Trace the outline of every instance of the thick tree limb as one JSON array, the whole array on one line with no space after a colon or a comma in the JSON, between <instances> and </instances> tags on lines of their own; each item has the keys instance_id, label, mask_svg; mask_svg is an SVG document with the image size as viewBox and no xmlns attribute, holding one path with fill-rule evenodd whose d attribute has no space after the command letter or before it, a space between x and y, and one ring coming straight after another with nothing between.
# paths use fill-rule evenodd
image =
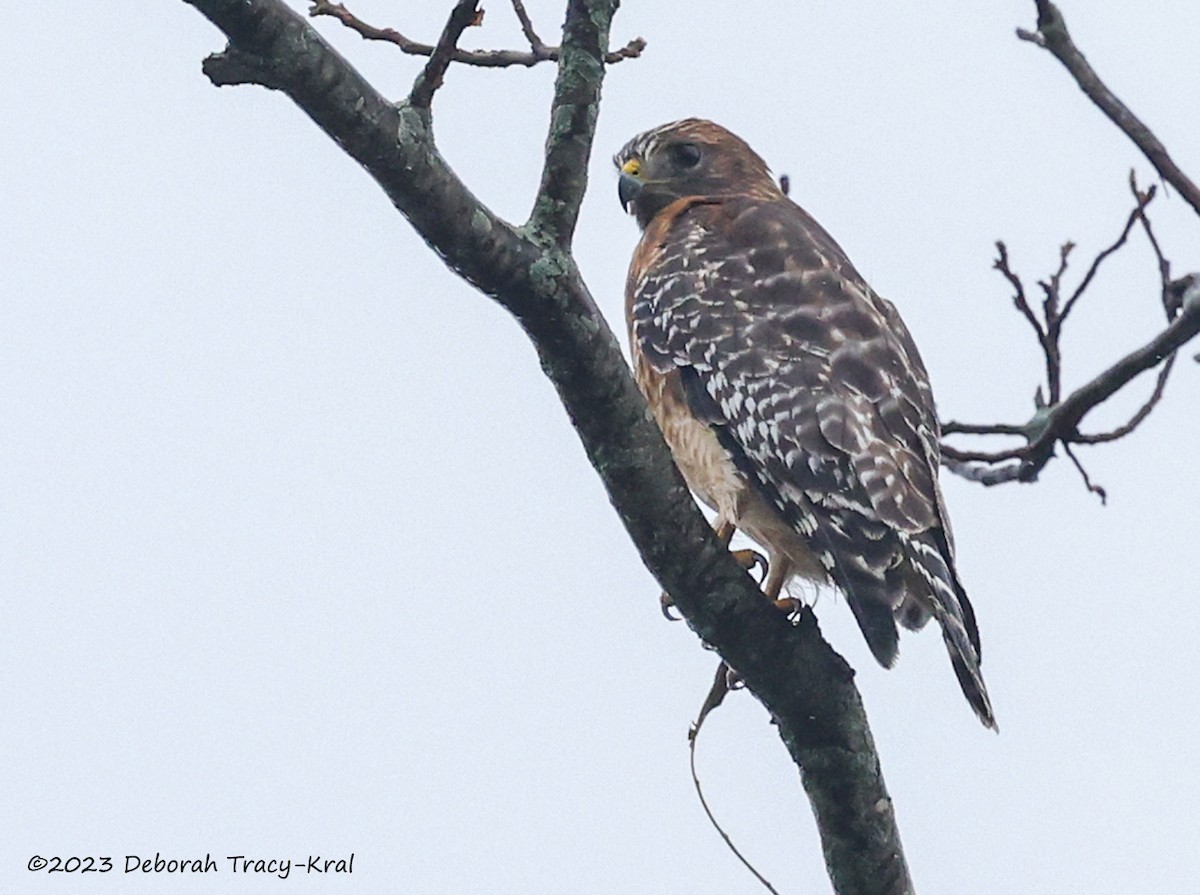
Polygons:
<instances>
[{"instance_id":1,"label":"thick tree limb","mask_svg":"<svg viewBox=\"0 0 1200 895\"><path fill-rule=\"evenodd\" d=\"M603 50L608 44L610 19L596 20L584 14L568 15L565 25L549 129L546 142L544 166L536 201L527 227L528 234L538 242L547 241L564 249L569 249L587 184L587 169L599 109L600 89L604 74ZM601 49L600 55L593 51L598 45Z\"/></svg>"},{"instance_id":2,"label":"thick tree limb","mask_svg":"<svg viewBox=\"0 0 1200 895\"><path fill-rule=\"evenodd\" d=\"M518 229L498 218L469 192L436 151L426 112L406 103L391 105L281 0L187 0L227 35L230 47L205 61L204 69L215 84L256 83L283 91L378 181L391 200L451 269L512 312L526 330L619 514L645 562L699 636L713 645L772 714L813 804L834 889L841 895L898 895L912 891L891 804L851 669L822 638L811 611L795 626L764 599L753 580L723 548L693 502L632 379L613 334L600 315L566 248L583 192L582 174L569 166L586 162L594 126L606 37L617 0L570 0L543 180L529 225Z\"/></svg>"},{"instance_id":3,"label":"thick tree limb","mask_svg":"<svg viewBox=\"0 0 1200 895\"><path fill-rule=\"evenodd\" d=\"M1172 185L1196 212L1200 215L1200 188L1180 170L1161 142L1150 130L1101 80L1071 39L1064 18L1058 8L1048 0L1035 0L1038 16L1036 33L1017 28L1018 37L1047 49L1061 62L1090 100L1134 142L1166 182Z\"/></svg>"}]
</instances>

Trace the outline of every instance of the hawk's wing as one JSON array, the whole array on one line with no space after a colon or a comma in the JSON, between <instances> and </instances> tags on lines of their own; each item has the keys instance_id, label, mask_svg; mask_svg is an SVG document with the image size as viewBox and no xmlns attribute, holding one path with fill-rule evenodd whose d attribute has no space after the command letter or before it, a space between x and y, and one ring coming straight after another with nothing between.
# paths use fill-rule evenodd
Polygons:
<instances>
[{"instance_id":1,"label":"hawk's wing","mask_svg":"<svg viewBox=\"0 0 1200 895\"><path fill-rule=\"evenodd\" d=\"M917 626L931 613L941 622L961 679L977 662L978 638L970 606L953 570L952 548L937 483L938 428L927 376L911 338L891 305L873 293L826 232L792 201L724 197L681 200L662 212L648 230L631 274L631 331L647 361L661 372L680 369L693 412L710 422L740 468L794 528L805 535L848 600L876 657L887 666L895 660L897 639L893 613L905 604L902 620Z\"/></svg>"}]
</instances>

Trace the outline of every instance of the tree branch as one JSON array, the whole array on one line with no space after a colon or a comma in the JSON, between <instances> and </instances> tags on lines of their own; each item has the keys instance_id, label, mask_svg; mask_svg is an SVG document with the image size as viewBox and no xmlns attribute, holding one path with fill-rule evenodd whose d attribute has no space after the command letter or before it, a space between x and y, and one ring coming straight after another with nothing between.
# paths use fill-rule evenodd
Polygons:
<instances>
[{"instance_id":1,"label":"tree branch","mask_svg":"<svg viewBox=\"0 0 1200 895\"><path fill-rule=\"evenodd\" d=\"M1007 248L1004 242L997 240L996 245L998 256L992 267L1001 273L1014 289L1013 304L1034 330L1039 343L1043 343L1047 335L1041 323L1034 314L1027 300L1023 284L1019 277L1010 269Z\"/></svg>"},{"instance_id":2,"label":"tree branch","mask_svg":"<svg viewBox=\"0 0 1200 895\"><path fill-rule=\"evenodd\" d=\"M1102 263L1125 244L1134 225L1140 219L1146 222L1145 209L1157 194L1154 184L1144 193L1137 189L1135 173L1130 171L1130 184L1136 200L1136 206L1130 214L1118 238L1109 246L1097 254L1082 280L1063 306L1059 319L1064 321L1076 303L1092 282Z\"/></svg>"},{"instance_id":3,"label":"tree branch","mask_svg":"<svg viewBox=\"0 0 1200 895\"><path fill-rule=\"evenodd\" d=\"M414 84L409 97L410 104L417 109L429 109L433 95L443 82L445 73L451 63L459 39L466 28L478 23L481 14L478 8L478 0L458 0L433 51L429 56L427 64Z\"/></svg>"},{"instance_id":4,"label":"tree branch","mask_svg":"<svg viewBox=\"0 0 1200 895\"><path fill-rule=\"evenodd\" d=\"M1188 285L1183 295L1181 312L1171 324L1145 345L1127 355L1088 383L1073 392L1047 415L1044 429L1030 446L1034 455L1044 451L1049 454L1057 437L1075 442L1077 426L1087 412L1114 394L1137 375L1156 366L1174 354L1176 350L1200 332L1200 275L1192 274L1187 279Z\"/></svg>"},{"instance_id":5,"label":"tree branch","mask_svg":"<svg viewBox=\"0 0 1200 895\"><path fill-rule=\"evenodd\" d=\"M1156 383L1151 395L1131 418L1127 423L1108 432L1092 434L1079 433L1072 440L1079 444L1098 444L1117 440L1126 436L1134 431L1148 416L1161 399L1165 390L1165 386L1177 355L1171 355L1164 363L1156 378Z\"/></svg>"},{"instance_id":6,"label":"tree branch","mask_svg":"<svg viewBox=\"0 0 1200 895\"><path fill-rule=\"evenodd\" d=\"M1080 475L1085 487L1088 492L1095 494L1099 497L1102 505L1106 505L1107 501L1107 493L1104 488L1092 482L1091 478L1082 464L1077 458L1071 448L1070 444L1063 444L1064 451Z\"/></svg>"},{"instance_id":7,"label":"tree branch","mask_svg":"<svg viewBox=\"0 0 1200 895\"><path fill-rule=\"evenodd\" d=\"M1027 434L1025 425L1005 424L971 424L952 421L946 421L941 424L941 434L944 436L953 434L995 435L996 434L1021 436Z\"/></svg>"},{"instance_id":8,"label":"tree branch","mask_svg":"<svg viewBox=\"0 0 1200 895\"><path fill-rule=\"evenodd\" d=\"M558 61L560 51L558 47L549 47L537 40L531 24L526 28L528 17L518 0L514 0L514 6L521 21L523 30L531 44L531 51L499 50L466 50L455 48L450 56L452 62L479 67L501 67L518 66L531 67L545 61ZM431 57L436 46L411 40L393 28L378 28L368 24L349 11L344 4L323 0L313 0L308 12L310 17L329 16L338 19L343 25L359 34L363 39L392 43L405 54ZM639 57L646 46L646 40L635 38L622 47L605 55L605 62L609 64Z\"/></svg>"},{"instance_id":9,"label":"tree branch","mask_svg":"<svg viewBox=\"0 0 1200 895\"><path fill-rule=\"evenodd\" d=\"M955 450L943 444L941 452L941 462L943 467L962 478L987 486L993 486L1019 480L1021 469L1021 463L1012 463L1001 466L996 466L977 463L969 459L962 459ZM988 459L988 463L996 462Z\"/></svg>"},{"instance_id":10,"label":"tree branch","mask_svg":"<svg viewBox=\"0 0 1200 895\"><path fill-rule=\"evenodd\" d=\"M1020 434L1028 440L1026 446L995 452L967 452L942 444L943 463L950 470L969 479L990 485L1016 480L1027 482L1034 481L1053 455L1055 444L1097 443L1127 434L1143 420L1161 396L1162 381L1148 403L1124 426L1109 435L1091 436L1079 434L1078 425L1088 412L1109 398L1135 377L1167 360L1185 343L1200 333L1200 274L1192 274L1174 282L1173 289L1179 296L1179 313L1167 327L1145 345L1127 355L1054 406L1039 409L1024 426L969 426L953 422L945 424L945 432L978 432L985 429L1004 434ZM969 464L977 462L993 464L1015 459L1021 460L1019 464L1004 467L1002 471L981 472Z\"/></svg>"},{"instance_id":11,"label":"tree branch","mask_svg":"<svg viewBox=\"0 0 1200 895\"><path fill-rule=\"evenodd\" d=\"M1048 0L1035 0L1038 16L1037 33L1018 28L1017 36L1049 51L1062 63L1086 95L1138 147L1166 182L1172 185L1196 212L1200 215L1200 189L1182 172L1169 155L1165 147L1143 122L1104 84L1070 37L1064 18L1058 8Z\"/></svg>"},{"instance_id":12,"label":"tree branch","mask_svg":"<svg viewBox=\"0 0 1200 895\"><path fill-rule=\"evenodd\" d=\"M522 32L529 43L533 54L545 57L549 49L537 33L529 16L521 0L512 0L512 6L521 26Z\"/></svg>"},{"instance_id":13,"label":"tree branch","mask_svg":"<svg viewBox=\"0 0 1200 895\"><path fill-rule=\"evenodd\" d=\"M891 804L851 668L825 642L810 611L795 626L763 598L756 584L720 543L694 503L636 387L613 334L601 316L566 249L585 182L557 182L571 164L585 165L590 147L606 37L617 0L572 0L569 8L542 187L530 226L519 231L496 216L473 196L438 154L425 115L408 103L392 106L281 0L187 0L228 36L230 48L206 60L204 69L216 84L253 82L283 91L378 182L392 201L450 268L513 313L529 336L617 510L645 562L699 636L713 646L772 714L813 805L831 878L838 895L899 895L912 891Z\"/></svg>"},{"instance_id":14,"label":"tree branch","mask_svg":"<svg viewBox=\"0 0 1200 895\"><path fill-rule=\"evenodd\" d=\"M1163 256L1145 210L1156 194L1155 186L1140 191L1134 170L1128 182L1136 203L1114 242L1097 253L1074 292L1063 302L1063 281L1074 244L1068 240L1060 249L1059 266L1047 279L1038 282L1044 293L1040 320L1026 297L1023 281L1011 268L1005 243L997 242L998 255L994 265L1014 290L1013 303L1033 329L1045 359L1047 396L1039 386L1034 399L1035 413L1026 424L966 424L949 420L942 427L942 434L1019 435L1027 442L1022 446L996 451L967 451L942 443L942 463L947 469L965 478L990 486L1013 481L1032 482L1053 456L1055 444L1062 444L1090 491L1105 499L1104 489L1093 485L1077 458L1068 450L1072 444L1095 444L1116 440L1131 433L1146 419L1161 399L1175 359L1171 355L1159 373L1153 393L1127 423L1109 432L1089 435L1078 432L1078 423L1087 412L1110 397L1138 373L1161 362L1164 356L1135 352L1062 401L1062 355L1060 345L1064 323L1087 289L1092 285L1103 262L1125 245L1134 226L1140 221L1154 251L1161 283L1162 301L1170 327L1150 343L1154 346L1171 333L1181 333L1184 342L1197 333L1176 319L1193 278L1169 281L1170 264ZM1132 367L1126 363L1135 357L1139 358Z\"/></svg>"},{"instance_id":15,"label":"tree branch","mask_svg":"<svg viewBox=\"0 0 1200 895\"><path fill-rule=\"evenodd\" d=\"M607 48L609 20L597 22L587 15L587 3L582 0L570 0L565 24L549 130L547 136L544 167L536 199L526 230L538 242L546 241L566 249L570 246L587 183L587 166L599 111L600 89L603 78L603 55L591 51L595 47Z\"/></svg>"}]
</instances>

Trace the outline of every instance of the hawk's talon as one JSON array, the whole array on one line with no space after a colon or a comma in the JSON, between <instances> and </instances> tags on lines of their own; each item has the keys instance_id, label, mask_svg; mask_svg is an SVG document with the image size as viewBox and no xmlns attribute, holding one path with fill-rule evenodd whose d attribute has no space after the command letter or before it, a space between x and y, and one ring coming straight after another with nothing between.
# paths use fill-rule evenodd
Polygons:
<instances>
[{"instance_id":1,"label":"hawk's talon","mask_svg":"<svg viewBox=\"0 0 1200 895\"><path fill-rule=\"evenodd\" d=\"M674 606L673 600L668 593L664 591L660 595L660 606L663 616L669 621L680 621L683 617L672 614L671 610Z\"/></svg>"},{"instance_id":2,"label":"hawk's talon","mask_svg":"<svg viewBox=\"0 0 1200 895\"><path fill-rule=\"evenodd\" d=\"M753 573L756 568L762 572L757 582L760 586L765 582L769 569L768 561L762 554L752 549L741 549L730 551L733 557L741 567L749 573Z\"/></svg>"},{"instance_id":3,"label":"hawk's talon","mask_svg":"<svg viewBox=\"0 0 1200 895\"><path fill-rule=\"evenodd\" d=\"M725 686L727 690L732 691L739 690L745 688L745 682L737 671L730 667L726 666L725 673Z\"/></svg>"},{"instance_id":4,"label":"hawk's talon","mask_svg":"<svg viewBox=\"0 0 1200 895\"><path fill-rule=\"evenodd\" d=\"M803 609L804 605L799 599L788 597L774 600L773 603L778 609L784 612L789 619L793 619L798 617Z\"/></svg>"}]
</instances>

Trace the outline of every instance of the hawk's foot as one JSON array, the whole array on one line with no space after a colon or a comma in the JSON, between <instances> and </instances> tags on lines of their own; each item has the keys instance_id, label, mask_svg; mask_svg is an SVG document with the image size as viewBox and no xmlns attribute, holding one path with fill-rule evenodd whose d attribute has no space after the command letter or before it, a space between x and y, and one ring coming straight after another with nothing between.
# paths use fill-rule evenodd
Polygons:
<instances>
[{"instance_id":1,"label":"hawk's foot","mask_svg":"<svg viewBox=\"0 0 1200 895\"><path fill-rule=\"evenodd\" d=\"M767 560L763 555L752 549L731 550L731 554L741 567L752 574L756 568L760 571L759 584L764 582L768 574L769 565Z\"/></svg>"}]
</instances>

